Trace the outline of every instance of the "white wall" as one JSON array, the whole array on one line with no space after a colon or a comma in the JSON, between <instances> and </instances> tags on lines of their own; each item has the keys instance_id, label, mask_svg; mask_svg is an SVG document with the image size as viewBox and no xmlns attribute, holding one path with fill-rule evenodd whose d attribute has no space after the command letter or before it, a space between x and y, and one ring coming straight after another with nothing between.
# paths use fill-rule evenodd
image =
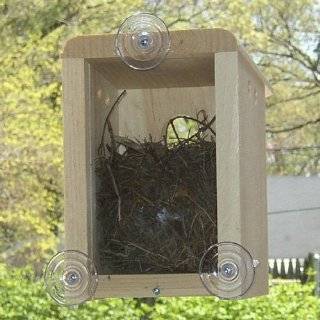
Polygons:
<instances>
[{"instance_id":1,"label":"white wall","mask_svg":"<svg viewBox=\"0 0 320 320\"><path fill-rule=\"evenodd\" d=\"M268 178L268 212L269 234L269 258L282 258L299 257L304 258L309 252L320 251L320 177L274 177L272 176Z\"/></svg>"}]
</instances>

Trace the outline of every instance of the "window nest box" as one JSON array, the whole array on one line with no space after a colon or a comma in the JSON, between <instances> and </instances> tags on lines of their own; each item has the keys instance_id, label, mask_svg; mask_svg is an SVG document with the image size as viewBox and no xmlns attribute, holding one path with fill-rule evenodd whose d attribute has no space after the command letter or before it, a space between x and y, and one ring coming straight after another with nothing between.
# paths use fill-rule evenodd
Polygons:
<instances>
[{"instance_id":1,"label":"window nest box","mask_svg":"<svg viewBox=\"0 0 320 320\"><path fill-rule=\"evenodd\" d=\"M265 98L270 92L268 84L258 69L230 32L220 29L206 30L184 30L171 32L171 47L165 59L154 69L142 71L129 68L118 56L114 48L116 35L93 35L76 37L68 41L62 55L63 71L64 137L65 167L65 226L66 248L79 251L88 255L97 267L98 283L94 298L117 297L179 296L209 295L198 273L200 260L204 252L217 243L237 243L246 250L239 255L249 255L260 262L253 275L255 281L242 295L241 288L236 288L242 297L251 297L268 293L268 271L265 156ZM227 264L219 272L227 272L224 276L232 278L233 264ZM123 90L127 90L120 101L115 102ZM219 257L213 264L213 269L222 261ZM225 252L220 247L214 247L217 253Z\"/></svg>"}]
</instances>

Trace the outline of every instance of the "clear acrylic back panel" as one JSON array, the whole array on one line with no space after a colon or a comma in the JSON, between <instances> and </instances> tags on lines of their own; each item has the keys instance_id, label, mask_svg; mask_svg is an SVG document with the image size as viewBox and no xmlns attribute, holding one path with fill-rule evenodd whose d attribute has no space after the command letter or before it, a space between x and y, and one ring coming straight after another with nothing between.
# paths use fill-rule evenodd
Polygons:
<instances>
[{"instance_id":1,"label":"clear acrylic back panel","mask_svg":"<svg viewBox=\"0 0 320 320\"><path fill-rule=\"evenodd\" d=\"M94 61L92 70L92 101L95 115L93 121L94 132L92 150L94 185L94 258L100 274L153 274L176 273L197 273L201 257L210 245L217 243L215 119L214 91L213 80L197 87L192 85L192 77L178 72L184 69L185 61L176 66L176 81L166 75L165 69L170 69L171 62L165 62L153 71L136 71L124 66L123 73L118 77L112 70L112 64ZM112 108L115 101L125 88L126 90L118 105ZM104 127L106 132L101 140ZM108 122L104 121L109 114Z\"/></svg>"}]
</instances>

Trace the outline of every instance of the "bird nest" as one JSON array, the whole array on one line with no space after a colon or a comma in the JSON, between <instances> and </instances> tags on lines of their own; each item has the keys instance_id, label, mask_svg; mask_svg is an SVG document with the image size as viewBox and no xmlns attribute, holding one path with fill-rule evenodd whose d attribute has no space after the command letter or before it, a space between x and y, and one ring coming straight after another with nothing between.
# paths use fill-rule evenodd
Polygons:
<instances>
[{"instance_id":1,"label":"bird nest","mask_svg":"<svg viewBox=\"0 0 320 320\"><path fill-rule=\"evenodd\" d=\"M214 124L215 118L209 120L204 111L199 112L195 117L177 117L169 121L165 136L159 141L153 141L151 137L147 140L141 141L131 140L126 137L114 136L109 118L112 111L125 93L124 91L116 101L106 119L95 165L97 180L97 223L100 229L100 238L98 248L101 271L106 274L173 273L197 273L200 260L205 250L212 244L217 243L216 184L216 152ZM110 138L108 144L104 140L105 133L108 129ZM181 135L181 122L189 129Z\"/></svg>"}]
</instances>

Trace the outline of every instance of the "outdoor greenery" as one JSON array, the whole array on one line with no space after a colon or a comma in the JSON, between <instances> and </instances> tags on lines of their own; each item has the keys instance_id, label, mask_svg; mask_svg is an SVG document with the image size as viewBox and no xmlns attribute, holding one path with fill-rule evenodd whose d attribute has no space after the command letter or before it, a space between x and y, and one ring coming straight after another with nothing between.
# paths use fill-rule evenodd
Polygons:
<instances>
[{"instance_id":1,"label":"outdoor greenery","mask_svg":"<svg viewBox=\"0 0 320 320\"><path fill-rule=\"evenodd\" d=\"M268 100L267 125L268 171L272 174L318 174L320 157L320 107L320 77L319 72L320 46L318 29L320 10L316 0L274 1L268 0L188 1L153 1L131 0L115 1L93 0L27 0L0 0L0 34L2 41L0 48L0 167L0 259L14 265L23 265L30 262L40 271L44 261L55 251L58 237L62 232L63 190L62 183L63 161L61 95L61 63L59 56L67 39L79 34L115 32L124 18L137 11L150 11L162 17L171 29L198 27L202 28L223 27L235 33L263 70L273 87L274 95Z\"/></svg>"},{"instance_id":2,"label":"outdoor greenery","mask_svg":"<svg viewBox=\"0 0 320 320\"><path fill-rule=\"evenodd\" d=\"M105 33L115 32L125 17L138 11L147 11L156 14L165 20L170 29L223 27L232 31L263 70L273 87L274 95L268 99L267 116L267 150L268 170L270 174L314 175L320 173L320 68L320 43L319 26L320 8L318 0L214 0L170 0L166 1L156 0L0 0L0 191L0 261L7 265L20 266L30 265L40 275L45 261L57 250L57 246L63 236L63 188L62 184L63 168L63 159L61 95L61 63L59 56L67 39L80 34ZM311 296L310 286L291 285L272 288L272 293L270 297L238 302L218 302L214 299L160 299L152 310L147 305L139 306L139 302L134 300L114 300L90 303L76 310L62 310L48 300L43 291L41 282L34 282L28 271L12 271L2 264L0 280L0 319L97 319L103 315L112 319L139 319L143 313L150 313L150 319L253 319L319 319L319 302Z\"/></svg>"},{"instance_id":3,"label":"outdoor greenery","mask_svg":"<svg viewBox=\"0 0 320 320\"><path fill-rule=\"evenodd\" d=\"M42 320L46 319L59 320L97 320L101 319L110 320L203 320L295 320L315 320L320 318L320 300L313 295L314 283L303 285L297 283L276 285L271 288L271 292L268 296L238 301L220 301L216 298L163 298L157 299L154 305L146 304L137 299L111 299L88 302L77 309L64 308L60 307L49 298L43 289L43 283L34 279L34 273L29 269L12 269L0 264L0 320Z\"/></svg>"}]
</instances>

